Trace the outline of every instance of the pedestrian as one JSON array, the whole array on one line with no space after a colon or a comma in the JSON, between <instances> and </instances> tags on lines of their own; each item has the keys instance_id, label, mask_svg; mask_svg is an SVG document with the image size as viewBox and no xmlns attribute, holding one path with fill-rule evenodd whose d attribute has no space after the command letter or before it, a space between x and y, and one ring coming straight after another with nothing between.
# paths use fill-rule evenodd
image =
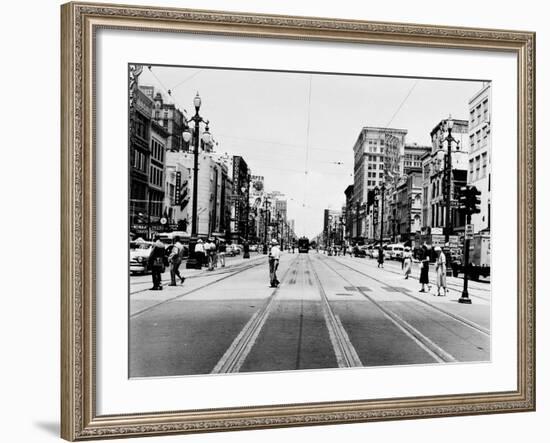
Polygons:
<instances>
[{"instance_id":1,"label":"pedestrian","mask_svg":"<svg viewBox=\"0 0 550 443\"><path fill-rule=\"evenodd\" d=\"M164 245L160 240L160 235L155 235L153 239L154 243L148 260L148 264L152 272L152 278L153 286L150 290L162 290L161 276L165 269L165 253L166 249Z\"/></svg>"},{"instance_id":2,"label":"pedestrian","mask_svg":"<svg viewBox=\"0 0 550 443\"><path fill-rule=\"evenodd\" d=\"M209 238L206 243L205 242L204 248L208 263L208 270L211 271L213 270L214 266L215 246L212 238Z\"/></svg>"},{"instance_id":3,"label":"pedestrian","mask_svg":"<svg viewBox=\"0 0 550 443\"><path fill-rule=\"evenodd\" d=\"M195 243L194 254L196 259L199 264L199 270L201 266L202 267L205 262L205 248L203 242L203 240L199 238L196 244Z\"/></svg>"},{"instance_id":4,"label":"pedestrian","mask_svg":"<svg viewBox=\"0 0 550 443\"><path fill-rule=\"evenodd\" d=\"M222 239L220 242L218 250L218 255L221 266L221 267L225 267L225 259L226 255L227 247L225 240Z\"/></svg>"},{"instance_id":5,"label":"pedestrian","mask_svg":"<svg viewBox=\"0 0 550 443\"><path fill-rule=\"evenodd\" d=\"M405 247L404 250L402 267L404 272L405 278L406 279L408 279L410 274L411 274L412 262L412 255L411 248L409 247Z\"/></svg>"},{"instance_id":6,"label":"pedestrian","mask_svg":"<svg viewBox=\"0 0 550 443\"><path fill-rule=\"evenodd\" d=\"M269 254L269 260L270 282L270 287L277 287L280 282L278 281L276 273L279 263L281 252L276 239L273 239L271 248Z\"/></svg>"},{"instance_id":7,"label":"pedestrian","mask_svg":"<svg viewBox=\"0 0 550 443\"><path fill-rule=\"evenodd\" d=\"M384 262L384 251L382 246L380 245L378 249L378 255L377 259L378 265L377 267L379 268L383 268Z\"/></svg>"},{"instance_id":8,"label":"pedestrian","mask_svg":"<svg viewBox=\"0 0 550 443\"><path fill-rule=\"evenodd\" d=\"M168 258L170 268L171 282L169 286L176 286L176 275L179 279L183 285L185 278L180 275L179 268L183 258L183 246L180 240L179 236L174 236L173 244Z\"/></svg>"},{"instance_id":9,"label":"pedestrian","mask_svg":"<svg viewBox=\"0 0 550 443\"><path fill-rule=\"evenodd\" d=\"M248 242L246 239L243 244L243 258L250 258L249 251L250 251L250 247Z\"/></svg>"},{"instance_id":10,"label":"pedestrian","mask_svg":"<svg viewBox=\"0 0 550 443\"><path fill-rule=\"evenodd\" d=\"M437 296L446 296L446 257L441 248L439 246L434 249L437 254L436 267L437 292ZM443 288L443 294L440 294L440 289Z\"/></svg>"},{"instance_id":11,"label":"pedestrian","mask_svg":"<svg viewBox=\"0 0 550 443\"><path fill-rule=\"evenodd\" d=\"M428 285L428 291L430 290L429 281L429 263L430 261L429 256L429 252L426 246L424 245L420 252L421 265L420 276L419 282L422 284L420 292L426 292L425 285Z\"/></svg>"}]
</instances>

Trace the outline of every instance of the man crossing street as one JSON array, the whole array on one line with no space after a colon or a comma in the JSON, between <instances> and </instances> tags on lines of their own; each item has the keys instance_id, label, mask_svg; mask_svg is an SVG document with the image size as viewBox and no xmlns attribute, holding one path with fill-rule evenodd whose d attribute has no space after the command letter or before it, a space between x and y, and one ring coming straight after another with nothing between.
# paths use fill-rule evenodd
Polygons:
<instances>
[{"instance_id":1,"label":"man crossing street","mask_svg":"<svg viewBox=\"0 0 550 443\"><path fill-rule=\"evenodd\" d=\"M179 267L182 261L183 255L183 247L178 236L174 237L174 238L174 243L171 250L168 258L170 269L171 281L170 286L176 286L176 275L179 279L183 285L185 278L180 275Z\"/></svg>"},{"instance_id":2,"label":"man crossing street","mask_svg":"<svg viewBox=\"0 0 550 443\"><path fill-rule=\"evenodd\" d=\"M273 239L271 248L269 254L269 259L270 281L270 287L277 287L280 283L277 278L276 272L278 267L281 254L281 252L276 239Z\"/></svg>"}]
</instances>

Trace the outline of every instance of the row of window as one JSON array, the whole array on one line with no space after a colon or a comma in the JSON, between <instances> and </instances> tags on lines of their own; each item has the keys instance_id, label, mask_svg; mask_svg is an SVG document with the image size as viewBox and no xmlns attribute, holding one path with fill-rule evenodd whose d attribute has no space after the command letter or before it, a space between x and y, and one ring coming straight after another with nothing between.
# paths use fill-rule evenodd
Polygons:
<instances>
[{"instance_id":1,"label":"row of window","mask_svg":"<svg viewBox=\"0 0 550 443\"><path fill-rule=\"evenodd\" d=\"M377 174L376 172L368 172L368 178L377 178ZM383 172L379 172L378 175L379 178L383 178L384 177L384 173Z\"/></svg>"},{"instance_id":2,"label":"row of window","mask_svg":"<svg viewBox=\"0 0 550 443\"><path fill-rule=\"evenodd\" d=\"M160 168L154 165L150 165L150 173L149 177L150 183L154 185L159 187L163 187L163 169Z\"/></svg>"},{"instance_id":3,"label":"row of window","mask_svg":"<svg viewBox=\"0 0 550 443\"><path fill-rule=\"evenodd\" d=\"M474 158L470 159L469 164L469 180L470 182L479 180L487 176L488 161L487 152L478 155Z\"/></svg>"},{"instance_id":4,"label":"row of window","mask_svg":"<svg viewBox=\"0 0 550 443\"><path fill-rule=\"evenodd\" d=\"M488 135L490 131L489 126L484 126L482 129L478 130L473 134L470 135L470 149L473 150L483 146L486 146L488 141Z\"/></svg>"},{"instance_id":5,"label":"row of window","mask_svg":"<svg viewBox=\"0 0 550 443\"><path fill-rule=\"evenodd\" d=\"M132 148L131 157L131 165L133 168L143 172L146 172L146 158L145 154L137 150L133 149Z\"/></svg>"},{"instance_id":6,"label":"row of window","mask_svg":"<svg viewBox=\"0 0 550 443\"><path fill-rule=\"evenodd\" d=\"M159 161L159 162L164 163L164 155L165 149L163 144L156 140L157 139L152 138L151 143L151 155L152 159Z\"/></svg>"},{"instance_id":7,"label":"row of window","mask_svg":"<svg viewBox=\"0 0 550 443\"><path fill-rule=\"evenodd\" d=\"M376 170L377 168L381 170L385 169L384 168L384 163L380 163L379 162L378 167L376 163L369 163L367 168L369 169L367 170Z\"/></svg>"},{"instance_id":8,"label":"row of window","mask_svg":"<svg viewBox=\"0 0 550 443\"><path fill-rule=\"evenodd\" d=\"M487 121L489 116L488 111L489 113L488 106L488 98L481 103L480 103L474 108L470 109L470 124L473 125L481 123L481 121Z\"/></svg>"}]
</instances>

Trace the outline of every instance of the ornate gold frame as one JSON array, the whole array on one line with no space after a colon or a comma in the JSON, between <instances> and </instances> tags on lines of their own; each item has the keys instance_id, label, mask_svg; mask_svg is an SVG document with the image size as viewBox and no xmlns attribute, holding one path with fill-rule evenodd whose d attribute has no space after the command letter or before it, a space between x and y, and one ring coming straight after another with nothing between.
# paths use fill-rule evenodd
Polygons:
<instances>
[{"instance_id":1,"label":"ornate gold frame","mask_svg":"<svg viewBox=\"0 0 550 443\"><path fill-rule=\"evenodd\" d=\"M62 28L61 53L62 92L61 137L62 141L61 280L62 285L61 436L69 441L86 439L325 424L522 411L532 411L535 407L535 34L531 32L495 30L298 17L100 4L68 3L61 7ZM493 51L509 51L517 55L518 65L518 317L518 382L516 391L460 395L273 406L106 416L98 416L95 411L94 354L95 241L94 226L94 109L93 83L94 31L101 27L124 29L268 37L450 48L471 48Z\"/></svg>"}]
</instances>

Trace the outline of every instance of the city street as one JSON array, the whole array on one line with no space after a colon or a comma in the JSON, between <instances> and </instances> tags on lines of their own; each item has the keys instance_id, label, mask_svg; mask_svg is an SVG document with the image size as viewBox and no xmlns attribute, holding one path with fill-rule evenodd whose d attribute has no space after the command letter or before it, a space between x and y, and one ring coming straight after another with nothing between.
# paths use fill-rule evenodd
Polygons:
<instances>
[{"instance_id":1,"label":"city street","mask_svg":"<svg viewBox=\"0 0 550 443\"><path fill-rule=\"evenodd\" d=\"M240 256L228 259L227 266L209 271L180 268L187 281L175 287L169 287L169 272L163 275L163 291L150 291L151 276L131 276L130 281L130 377L137 377L349 367L490 361L490 284L470 281L471 305L457 303L462 290L462 279L448 276L448 291L445 297L436 297L436 288L432 285L430 293L419 293L418 264L413 264L413 272L409 280L403 277L400 262L386 261L383 269L377 268L376 260L346 256L329 256L321 252L310 251L302 254L283 253L278 271L280 287L270 288L267 256L255 253L247 261ZM435 280L434 271L430 269L430 280Z\"/></svg>"}]
</instances>

